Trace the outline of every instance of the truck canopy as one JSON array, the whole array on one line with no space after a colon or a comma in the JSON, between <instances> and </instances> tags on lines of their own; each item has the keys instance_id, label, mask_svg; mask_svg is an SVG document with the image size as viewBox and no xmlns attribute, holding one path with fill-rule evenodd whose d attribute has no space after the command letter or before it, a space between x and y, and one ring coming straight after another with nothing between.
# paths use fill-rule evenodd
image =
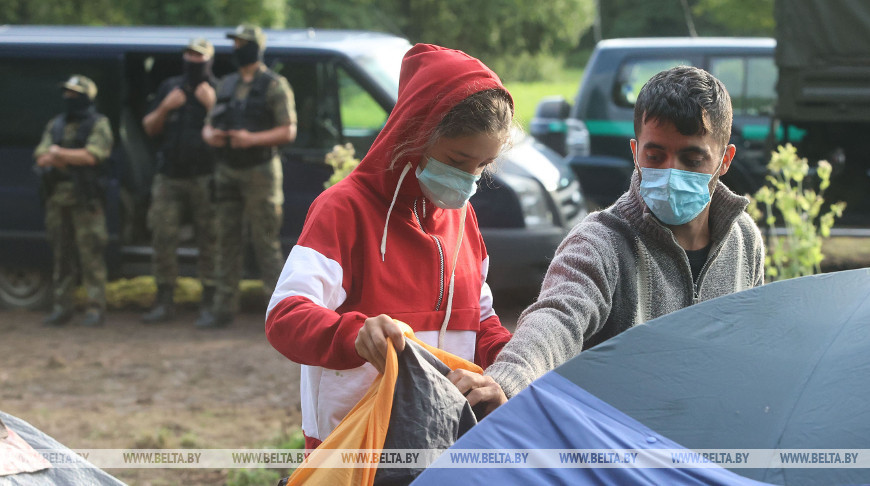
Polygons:
<instances>
[{"instance_id":1,"label":"truck canopy","mask_svg":"<svg viewBox=\"0 0 870 486\"><path fill-rule=\"evenodd\" d=\"M779 69L777 116L787 122L854 122L870 121L870 3L865 0L776 0L774 13L776 22L776 62Z\"/></svg>"}]
</instances>

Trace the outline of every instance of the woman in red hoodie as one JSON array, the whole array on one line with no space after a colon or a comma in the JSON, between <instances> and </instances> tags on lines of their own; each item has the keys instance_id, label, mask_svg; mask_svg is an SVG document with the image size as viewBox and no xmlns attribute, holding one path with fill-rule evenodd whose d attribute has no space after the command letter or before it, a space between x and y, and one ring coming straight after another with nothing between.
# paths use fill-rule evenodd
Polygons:
<instances>
[{"instance_id":1,"label":"woman in red hoodie","mask_svg":"<svg viewBox=\"0 0 870 486\"><path fill-rule=\"evenodd\" d=\"M266 333L271 345L288 358L301 364L301 401L306 448L315 448L357 403L384 365L388 337L400 352L405 347L401 329L392 319L408 323L419 339L487 368L510 337L492 308L492 294L486 282L488 258L473 208L467 204L484 169L495 160L508 140L513 117L513 100L496 75L481 62L461 52L420 43L408 51L402 63L398 101L383 130L357 168L349 176L320 195L310 207L301 236L288 257L267 310Z\"/></svg>"}]
</instances>

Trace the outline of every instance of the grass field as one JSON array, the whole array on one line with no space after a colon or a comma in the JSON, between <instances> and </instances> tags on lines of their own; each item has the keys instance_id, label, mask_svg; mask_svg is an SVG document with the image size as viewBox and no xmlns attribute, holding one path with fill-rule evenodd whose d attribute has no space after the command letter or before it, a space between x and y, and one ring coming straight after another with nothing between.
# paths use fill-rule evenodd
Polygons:
<instances>
[{"instance_id":1,"label":"grass field","mask_svg":"<svg viewBox=\"0 0 870 486\"><path fill-rule=\"evenodd\" d=\"M514 98L517 121L528 132L530 120L534 115L537 104L545 97L555 95L562 95L572 104L577 91L583 72L582 68L564 69L558 78L547 81L527 83L505 83Z\"/></svg>"}]
</instances>

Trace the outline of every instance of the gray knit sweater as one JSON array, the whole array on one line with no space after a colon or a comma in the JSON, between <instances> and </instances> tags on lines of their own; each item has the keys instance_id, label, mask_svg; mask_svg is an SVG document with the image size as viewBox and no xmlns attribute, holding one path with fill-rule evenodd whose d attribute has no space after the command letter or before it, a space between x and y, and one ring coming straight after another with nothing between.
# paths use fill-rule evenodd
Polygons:
<instances>
[{"instance_id":1,"label":"gray knit sweater","mask_svg":"<svg viewBox=\"0 0 870 486\"><path fill-rule=\"evenodd\" d=\"M745 211L748 200L733 193L720 182L714 192L710 208L711 248L697 282L693 282L690 265L685 251L679 246L671 231L657 220L647 208L638 191L638 179L636 171L629 190L612 207L591 214L574 228L560 245L549 268L537 301L522 313L515 333L486 372L501 386L509 398L526 387L535 379L581 352L634 326L693 304L762 284L764 279L764 248L761 232Z\"/></svg>"}]
</instances>

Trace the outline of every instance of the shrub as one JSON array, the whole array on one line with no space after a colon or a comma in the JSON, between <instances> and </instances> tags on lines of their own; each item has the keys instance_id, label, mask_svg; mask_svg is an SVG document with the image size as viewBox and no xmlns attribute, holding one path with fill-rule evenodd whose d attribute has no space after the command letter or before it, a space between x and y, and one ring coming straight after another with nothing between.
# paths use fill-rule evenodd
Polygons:
<instances>
[{"instance_id":1,"label":"shrub","mask_svg":"<svg viewBox=\"0 0 870 486\"><path fill-rule=\"evenodd\" d=\"M344 145L335 145L331 152L326 155L325 162L333 167L333 173L329 180L324 183L324 187L328 188L334 185L351 173L354 168L358 165L360 161L354 157L355 151L351 143L347 143Z\"/></svg>"},{"instance_id":2,"label":"shrub","mask_svg":"<svg viewBox=\"0 0 870 486\"><path fill-rule=\"evenodd\" d=\"M798 157L796 147L788 144L780 147L772 155L768 168L767 185L758 190L751 200L748 210L755 220L767 226L771 234L779 216L784 228L784 235L769 239L765 261L767 280L779 280L820 273L820 265L824 257L821 250L823 239L828 237L836 217L841 217L845 206L844 202L832 203L823 213L824 201L823 194L829 186L832 167L827 161L820 161L817 167L818 193L812 186L808 177L809 167L807 159Z\"/></svg>"}]
</instances>

